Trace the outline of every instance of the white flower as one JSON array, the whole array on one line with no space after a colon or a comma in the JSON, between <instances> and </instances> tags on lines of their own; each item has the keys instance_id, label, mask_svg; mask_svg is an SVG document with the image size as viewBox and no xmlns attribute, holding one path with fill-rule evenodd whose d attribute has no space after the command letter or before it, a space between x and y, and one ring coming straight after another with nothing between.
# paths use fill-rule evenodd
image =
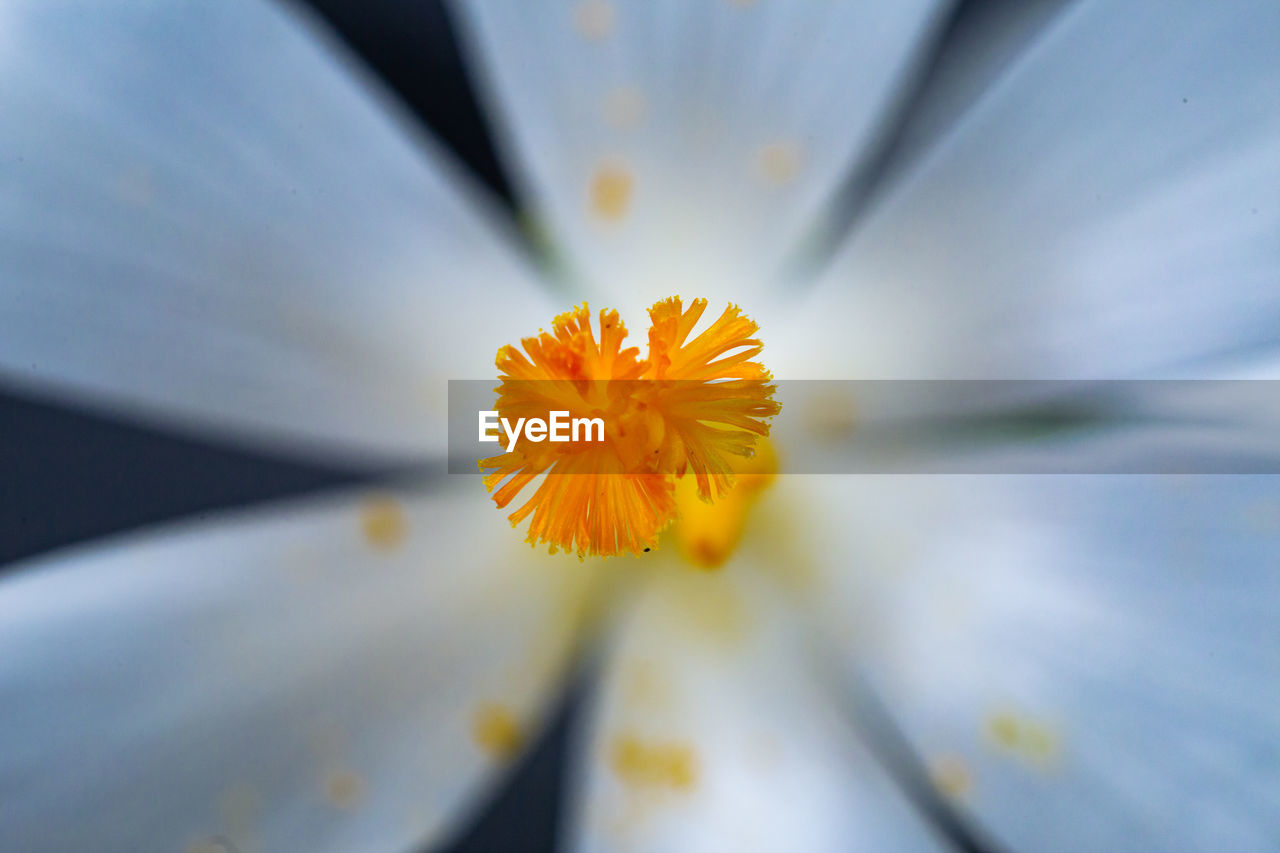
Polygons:
<instances>
[{"instance_id":1,"label":"white flower","mask_svg":"<svg viewBox=\"0 0 1280 853\"><path fill-rule=\"evenodd\" d=\"M9 0L0 10L0 373L7 382L278 448L380 460L437 459L444 450L445 379L491 376L493 353L587 295L637 325L644 305L674 293L739 303L763 325L766 364L781 378L1054 378L1216 375L1273 363L1280 324L1280 6L1270 2L1082 0L1047 18L1022 51L1004 51L999 10L950 59L914 156L874 198L816 281L773 275L827 216L837 182L863 163L910 71L945 19L945 3L667 0L538 4L515 0L457 4L526 196L576 273L545 288L447 155L396 118L322 32L274 3ZM509 531L474 477L437 476L388 496L342 495L181 525L33 561L0 579L0 839L9 850L401 851L459 830L500 768L533 734L588 623L602 626L603 675L579 746L571 838L584 849L943 850L946 843L858 738L846 697L869 685L966 818L1008 850L1271 850L1280 834L1280 489L1267 478L781 477L758 506L735 556L719 574L536 556ZM590 605L603 577L613 583L605 620Z\"/></svg>"}]
</instances>

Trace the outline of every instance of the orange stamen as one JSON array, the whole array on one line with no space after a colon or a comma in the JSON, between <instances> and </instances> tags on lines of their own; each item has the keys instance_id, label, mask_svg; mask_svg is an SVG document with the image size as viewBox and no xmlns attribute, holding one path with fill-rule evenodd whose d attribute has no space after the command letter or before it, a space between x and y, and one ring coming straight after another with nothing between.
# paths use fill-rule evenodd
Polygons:
<instances>
[{"instance_id":1,"label":"orange stamen","mask_svg":"<svg viewBox=\"0 0 1280 853\"><path fill-rule=\"evenodd\" d=\"M659 535L679 514L674 492L676 478L692 470L703 501L729 494L736 465L733 458L751 458L757 437L769 434L768 419L780 411L767 371L751 359L763 350L760 341L751 337L759 327L732 305L705 331L688 341L707 303L699 298L685 312L679 298L670 298L650 308L649 358L641 361L638 348L621 348L627 333L615 310L600 311L597 341L586 304L554 318L551 332L522 340L523 351L504 345L496 359L500 380L496 410L513 424L518 418L546 418L551 411L567 411L571 418L599 418L605 422L604 441L519 442L512 452L480 460L486 486L501 509L541 477L532 496L508 516L514 527L529 517L527 541L578 553L608 556L654 548Z\"/></svg>"}]
</instances>

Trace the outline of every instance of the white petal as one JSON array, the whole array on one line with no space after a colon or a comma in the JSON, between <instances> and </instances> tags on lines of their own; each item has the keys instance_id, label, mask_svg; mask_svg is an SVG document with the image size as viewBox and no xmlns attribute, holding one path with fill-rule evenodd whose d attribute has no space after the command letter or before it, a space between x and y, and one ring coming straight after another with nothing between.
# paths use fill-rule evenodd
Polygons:
<instances>
[{"instance_id":1,"label":"white petal","mask_svg":"<svg viewBox=\"0 0 1280 853\"><path fill-rule=\"evenodd\" d=\"M365 452L417 453L444 449L444 379L487 375L498 346L548 318L551 312L454 168L432 144L413 133L328 39L275 3L198 1L184 4L22 1L6 4L0 56L0 260L0 377L42 391L80 394L198 426L234 429L256 438L346 444Z\"/></svg>"},{"instance_id":2,"label":"white petal","mask_svg":"<svg viewBox=\"0 0 1280 853\"><path fill-rule=\"evenodd\" d=\"M171 851L233 849L239 851L400 851L456 829L487 777L508 758L516 736L533 732L571 647L587 569L572 560L538 562L518 539L487 535L495 513L470 481L467 489L407 497L399 504L349 498L287 507L86 549L26 566L0 584L0 833L9 849Z\"/></svg>"},{"instance_id":3,"label":"white petal","mask_svg":"<svg viewBox=\"0 0 1280 853\"><path fill-rule=\"evenodd\" d=\"M676 566L677 575L650 578L618 627L589 729L584 732L579 757L581 797L576 809L576 848L587 851L797 851L929 851L942 849L852 732L849 717L819 678L800 626L759 581L741 573L750 566L735 564L715 575Z\"/></svg>"},{"instance_id":4,"label":"white petal","mask_svg":"<svg viewBox=\"0 0 1280 853\"><path fill-rule=\"evenodd\" d=\"M926 73L913 89L910 100L874 174L875 184L886 185L928 151L968 110L1069 3L1064 0L1046 0L1030 3L997 0L992 2L962 4L951 18L944 36L930 57ZM857 216L856 207L845 214Z\"/></svg>"},{"instance_id":5,"label":"white petal","mask_svg":"<svg viewBox=\"0 0 1280 853\"><path fill-rule=\"evenodd\" d=\"M775 354L774 373L795 377L1038 378L1116 377L1170 372L1199 358L1277 344L1280 321L1280 211L1275 190L1280 181L1280 5L1262 0L1209 7L1193 0L1089 0L1066 9L909 178L890 192L849 241L799 319L792 339L801 353L785 364ZM831 340L842 343L840 356L831 356Z\"/></svg>"},{"instance_id":6,"label":"white petal","mask_svg":"<svg viewBox=\"0 0 1280 853\"><path fill-rule=\"evenodd\" d=\"M788 3L715 0L591 0L532 4L518 0L486 0L456 4L470 29L492 101L532 207L587 281L630 315L671 294L743 302L748 311L757 310L751 295L802 235L871 140L905 73L948 4L940 0L905 0L893 3ZM608 176L603 191L612 201L592 203L600 176Z\"/></svg>"},{"instance_id":7,"label":"white petal","mask_svg":"<svg viewBox=\"0 0 1280 853\"><path fill-rule=\"evenodd\" d=\"M1280 485L1271 477L820 477L786 482L820 503L812 533L820 580L810 589L838 643L866 673L914 745L939 770L940 784L1012 850L1271 851L1280 832L1280 678Z\"/></svg>"}]
</instances>

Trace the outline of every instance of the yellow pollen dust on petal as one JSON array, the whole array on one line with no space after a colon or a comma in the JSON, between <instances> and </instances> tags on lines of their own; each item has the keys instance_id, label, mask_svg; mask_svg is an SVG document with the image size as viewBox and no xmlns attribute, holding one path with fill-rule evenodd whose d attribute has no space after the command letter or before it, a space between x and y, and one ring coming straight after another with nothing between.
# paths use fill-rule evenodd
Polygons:
<instances>
[{"instance_id":1,"label":"yellow pollen dust on petal","mask_svg":"<svg viewBox=\"0 0 1280 853\"><path fill-rule=\"evenodd\" d=\"M769 183L780 185L788 183L798 175L802 165L802 155L799 146L793 143L775 142L762 147L757 151L755 159L756 172Z\"/></svg>"},{"instance_id":2,"label":"yellow pollen dust on petal","mask_svg":"<svg viewBox=\"0 0 1280 853\"><path fill-rule=\"evenodd\" d=\"M585 0L577 5L573 13L573 21L576 31L586 39L596 41L601 40L609 36L613 31L615 23L615 10L611 3L601 0Z\"/></svg>"},{"instance_id":3,"label":"yellow pollen dust on petal","mask_svg":"<svg viewBox=\"0 0 1280 853\"><path fill-rule=\"evenodd\" d=\"M394 498L387 496L375 496L366 500L361 509L361 526L365 542L375 549L384 551L391 550L402 544L408 536L408 522L401 504Z\"/></svg>"},{"instance_id":4,"label":"yellow pollen dust on petal","mask_svg":"<svg viewBox=\"0 0 1280 853\"><path fill-rule=\"evenodd\" d=\"M590 211L595 218L608 222L618 222L625 217L630 207L633 194L635 180L630 170L619 164L609 164L598 167L591 177L589 200Z\"/></svg>"},{"instance_id":5,"label":"yellow pollen dust on petal","mask_svg":"<svg viewBox=\"0 0 1280 853\"><path fill-rule=\"evenodd\" d=\"M930 769L930 775L935 787L943 794L952 798L961 798L968 794L972 787L972 776L965 762L957 756L948 755L941 757L932 763Z\"/></svg>"},{"instance_id":6,"label":"yellow pollen dust on petal","mask_svg":"<svg viewBox=\"0 0 1280 853\"><path fill-rule=\"evenodd\" d=\"M527 542L584 555L638 554L656 547L658 536L681 514L676 482L685 477L699 502L728 498L740 473L746 485L735 500L745 500L765 474L742 464L756 455L758 440L769 434L769 420L780 411L767 370L752 359L762 351L756 324L731 305L700 334L692 334L708 303L695 299L686 310L678 297L660 301L650 311L649 354L642 360L636 347L622 347L628 333L615 310L598 313L598 337L586 304L555 318L551 330L499 350L497 360L500 382L495 410L510 423L536 418L547 422L551 412L567 412L570 419L597 419L604 424L602 440L517 441L511 451L478 461L496 506L506 508L524 489L533 488L533 495L507 516L514 527L528 519Z\"/></svg>"},{"instance_id":7,"label":"yellow pollen dust on petal","mask_svg":"<svg viewBox=\"0 0 1280 853\"><path fill-rule=\"evenodd\" d=\"M646 740L631 734L621 734L613 739L610 749L610 766L623 781L633 785L671 788L677 790L689 790L695 786L698 774L697 757L691 746L675 742L658 742Z\"/></svg>"},{"instance_id":8,"label":"yellow pollen dust on petal","mask_svg":"<svg viewBox=\"0 0 1280 853\"><path fill-rule=\"evenodd\" d=\"M988 739L1002 751L1009 753L1030 765L1046 768L1055 763L1060 750L1059 736L1055 731L1043 723L1010 711L1000 711L990 714L985 721L985 729Z\"/></svg>"},{"instance_id":9,"label":"yellow pollen dust on petal","mask_svg":"<svg viewBox=\"0 0 1280 853\"><path fill-rule=\"evenodd\" d=\"M1000 712L991 715L987 720L986 724L987 732L996 743L1005 748L1014 748L1018 743L1019 723L1016 717L1006 712Z\"/></svg>"},{"instance_id":10,"label":"yellow pollen dust on petal","mask_svg":"<svg viewBox=\"0 0 1280 853\"><path fill-rule=\"evenodd\" d=\"M343 810L348 810L357 806L363 800L366 785L362 777L355 773L348 770L338 770L328 774L325 780L325 799L332 807Z\"/></svg>"},{"instance_id":11,"label":"yellow pollen dust on petal","mask_svg":"<svg viewBox=\"0 0 1280 853\"><path fill-rule=\"evenodd\" d=\"M486 702L473 712L471 734L475 743L495 760L508 761L517 756L525 742L523 729L515 713L504 706Z\"/></svg>"}]
</instances>

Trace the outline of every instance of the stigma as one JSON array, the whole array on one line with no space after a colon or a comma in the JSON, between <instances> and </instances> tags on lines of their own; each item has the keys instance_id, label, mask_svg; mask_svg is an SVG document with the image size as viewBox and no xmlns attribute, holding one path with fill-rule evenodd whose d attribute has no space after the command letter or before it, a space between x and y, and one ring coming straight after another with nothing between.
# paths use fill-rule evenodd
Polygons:
<instances>
[{"instance_id":1,"label":"stigma","mask_svg":"<svg viewBox=\"0 0 1280 853\"><path fill-rule=\"evenodd\" d=\"M700 333L693 334L707 307L706 299L694 299L686 309L678 296L650 307L647 355L637 347L624 347L627 331L616 310L600 310L595 329L586 303L553 319L550 330L499 349L496 360L499 376L494 420L505 425L545 421L551 415L604 426L601 430L550 441L517 441L518 430L500 430L495 440L506 442L504 453L479 460L486 488L499 508L507 508L526 488L533 491L507 516L514 528L528 519L527 543L557 552L609 556L647 551L657 547L659 535L683 514L702 520L704 514L690 503L734 503L746 490L734 488L740 473L752 478L758 443L769 433L769 420L780 411L770 373L756 360L764 345L754 336L759 327L732 304ZM697 562L708 566L716 562L709 554Z\"/></svg>"}]
</instances>

